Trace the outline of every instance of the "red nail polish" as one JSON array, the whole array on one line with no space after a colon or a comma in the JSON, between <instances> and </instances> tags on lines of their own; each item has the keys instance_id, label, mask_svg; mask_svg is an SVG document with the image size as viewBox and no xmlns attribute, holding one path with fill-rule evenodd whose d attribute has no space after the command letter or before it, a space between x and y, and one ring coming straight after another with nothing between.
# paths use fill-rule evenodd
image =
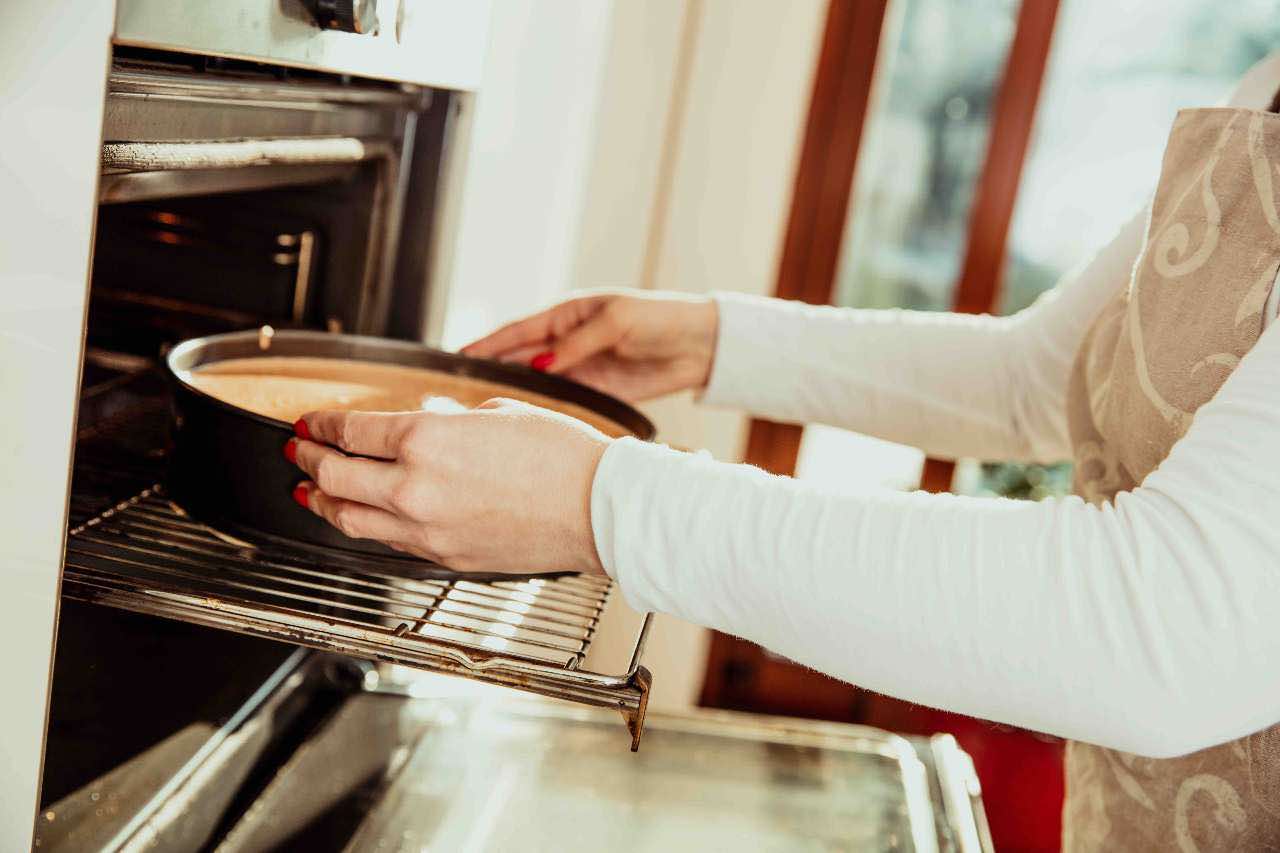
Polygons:
<instances>
[{"instance_id":1,"label":"red nail polish","mask_svg":"<svg viewBox=\"0 0 1280 853\"><path fill-rule=\"evenodd\" d=\"M286 459L291 463L297 465L297 439L291 439L284 444L283 453Z\"/></svg>"},{"instance_id":2,"label":"red nail polish","mask_svg":"<svg viewBox=\"0 0 1280 853\"><path fill-rule=\"evenodd\" d=\"M293 425L294 433L300 438L307 440L311 440L311 434L306 422L302 419L298 419Z\"/></svg>"},{"instance_id":3,"label":"red nail polish","mask_svg":"<svg viewBox=\"0 0 1280 853\"><path fill-rule=\"evenodd\" d=\"M552 365L555 359L555 353L550 351L545 351L533 357L529 365L535 370L546 371Z\"/></svg>"},{"instance_id":4,"label":"red nail polish","mask_svg":"<svg viewBox=\"0 0 1280 853\"><path fill-rule=\"evenodd\" d=\"M292 493L293 499L300 505L305 508L309 509L309 491L307 487L300 483L294 489Z\"/></svg>"}]
</instances>

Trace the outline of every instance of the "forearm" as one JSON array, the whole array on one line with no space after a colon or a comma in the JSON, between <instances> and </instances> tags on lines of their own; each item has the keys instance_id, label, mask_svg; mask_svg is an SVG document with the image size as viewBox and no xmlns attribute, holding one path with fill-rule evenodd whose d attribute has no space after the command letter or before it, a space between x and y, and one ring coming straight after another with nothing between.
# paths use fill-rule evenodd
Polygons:
<instances>
[{"instance_id":1,"label":"forearm","mask_svg":"<svg viewBox=\"0 0 1280 853\"><path fill-rule=\"evenodd\" d=\"M773 420L827 423L922 448L935 456L1057 461L1069 455L1064 403L1072 362L1089 322L1114 291L1125 284L1142 239L1146 214L1139 213L1090 261L1066 276L1051 296L1011 317L972 316L929 312L853 310L730 295L719 296L719 336L705 402L736 407Z\"/></svg>"},{"instance_id":2,"label":"forearm","mask_svg":"<svg viewBox=\"0 0 1280 853\"><path fill-rule=\"evenodd\" d=\"M913 494L833 496L751 469L629 443L609 449L597 475L591 513L601 559L633 604L738 634L832 675L909 700L1147 755L1177 754L1240 736L1280 720L1280 682L1268 675L1280 653L1274 614L1280 611L1280 581L1273 569L1280 544L1272 519L1280 515L1280 401L1273 399L1268 365L1280 365L1280 336L1271 335L1249 356L1163 466L1138 489L1101 510L1072 499L1034 503Z\"/></svg>"},{"instance_id":3,"label":"forearm","mask_svg":"<svg viewBox=\"0 0 1280 853\"><path fill-rule=\"evenodd\" d=\"M711 379L703 398L709 404L739 407L761 417L787 422L829 424L919 447L936 456L976 455L985 458L1026 457L1034 453L1016 415L1016 325L1008 318L891 310L855 310L722 295L717 300L720 310L720 340Z\"/></svg>"}]
</instances>

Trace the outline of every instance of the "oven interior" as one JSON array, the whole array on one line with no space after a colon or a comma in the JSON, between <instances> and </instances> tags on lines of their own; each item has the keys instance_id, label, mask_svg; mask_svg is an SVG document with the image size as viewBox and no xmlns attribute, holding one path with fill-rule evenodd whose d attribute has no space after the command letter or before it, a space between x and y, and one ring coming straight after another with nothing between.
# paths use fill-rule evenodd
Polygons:
<instances>
[{"instance_id":1,"label":"oven interior","mask_svg":"<svg viewBox=\"0 0 1280 853\"><path fill-rule=\"evenodd\" d=\"M95 265L88 329L90 347L151 356L178 339L268 324L279 327L343 328L358 314L357 291L330 284L358 278L364 240L345 241L341 235L366 233L369 205L358 200L369 193L370 176L364 173L347 182L303 188L103 205L96 228Z\"/></svg>"},{"instance_id":2,"label":"oven interior","mask_svg":"<svg viewBox=\"0 0 1280 853\"><path fill-rule=\"evenodd\" d=\"M156 364L166 349L184 338L259 326L320 329L422 340L443 174L462 101L453 93L180 54L118 49L110 76L70 507L70 518L36 839L41 849L199 849L221 838L222 849L267 849L257 843L226 848L226 840L254 809L285 768L320 749L343 776L274 831L275 845L337 850L353 832L424 724L387 672L444 672L621 711L638 743L649 681L638 657L648 620L621 662L597 665L589 647L609 602L609 584L579 578L490 584L402 580L377 560L298 546L262 550L231 539L186 517L163 493L170 403ZM359 734L343 708L359 705Z\"/></svg>"}]
</instances>

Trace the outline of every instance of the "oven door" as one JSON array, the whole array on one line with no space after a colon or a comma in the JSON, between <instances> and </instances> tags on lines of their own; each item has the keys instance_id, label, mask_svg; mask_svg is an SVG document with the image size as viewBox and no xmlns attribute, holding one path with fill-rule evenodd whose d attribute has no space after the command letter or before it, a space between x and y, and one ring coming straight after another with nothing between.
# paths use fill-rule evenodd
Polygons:
<instances>
[{"instance_id":1,"label":"oven door","mask_svg":"<svg viewBox=\"0 0 1280 853\"><path fill-rule=\"evenodd\" d=\"M94 218L104 94L108 72L113 3L83 3L71 15L64 4L28 3L6 4L0 40L0 115L4 115L0 159L0 391L5 395L0 430L0 645L0 667L4 680L4 701L0 703L0 850L28 850L36 806L67 509L69 473Z\"/></svg>"}]
</instances>

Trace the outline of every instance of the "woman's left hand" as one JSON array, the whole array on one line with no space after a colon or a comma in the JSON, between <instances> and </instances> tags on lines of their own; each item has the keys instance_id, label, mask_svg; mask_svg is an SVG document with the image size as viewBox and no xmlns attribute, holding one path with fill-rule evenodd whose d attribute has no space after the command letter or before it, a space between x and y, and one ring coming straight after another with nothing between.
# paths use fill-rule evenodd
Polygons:
<instances>
[{"instance_id":1,"label":"woman's left hand","mask_svg":"<svg viewBox=\"0 0 1280 853\"><path fill-rule=\"evenodd\" d=\"M299 437L288 442L284 453L312 478L295 489L295 499L351 537L368 538L459 571L527 573L550 571L603 572L595 547L590 518L590 496L595 470L610 441L605 435L574 418L520 402L496 398L470 411L397 413L324 411L307 414L294 425Z\"/></svg>"}]
</instances>

